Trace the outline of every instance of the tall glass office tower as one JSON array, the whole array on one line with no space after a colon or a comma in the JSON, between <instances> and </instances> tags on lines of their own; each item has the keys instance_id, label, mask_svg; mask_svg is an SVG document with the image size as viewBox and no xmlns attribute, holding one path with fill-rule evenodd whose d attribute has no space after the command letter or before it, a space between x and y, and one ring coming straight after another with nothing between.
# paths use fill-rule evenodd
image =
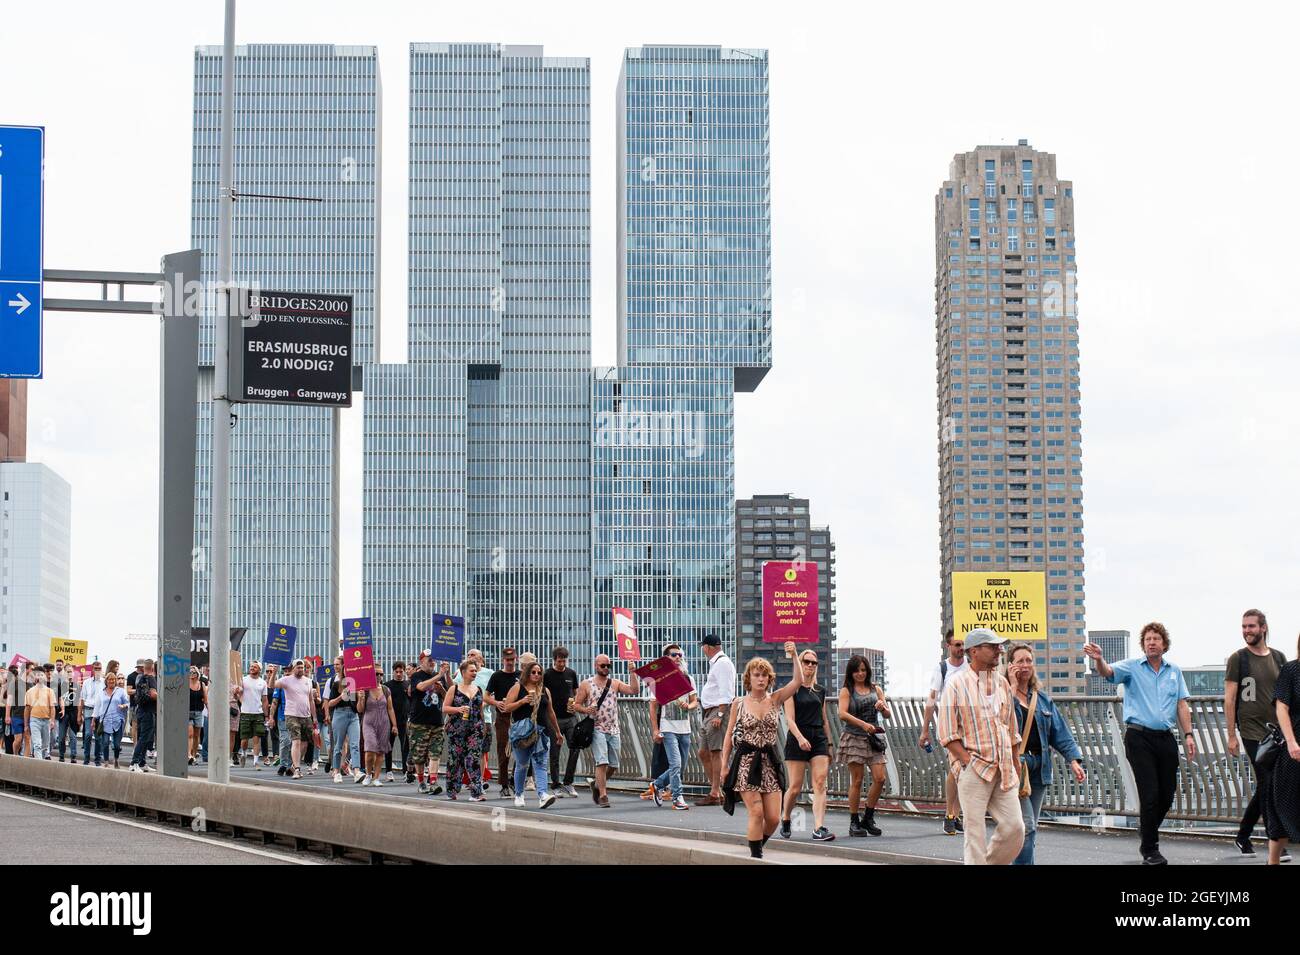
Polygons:
<instances>
[{"instance_id":1,"label":"tall glass office tower","mask_svg":"<svg viewBox=\"0 0 1300 955\"><path fill-rule=\"evenodd\" d=\"M587 618L590 601L590 72L588 59L544 57L541 46L423 43L410 47L409 363L365 369L364 595L382 651L410 658L429 644L433 614L464 615L470 644L484 648L492 661L505 645L542 652L566 643L578 659L591 652Z\"/></svg>"},{"instance_id":2,"label":"tall glass office tower","mask_svg":"<svg viewBox=\"0 0 1300 955\"><path fill-rule=\"evenodd\" d=\"M234 278L270 289L354 295L354 360L360 366L377 356L380 164L380 86L376 48L309 44L237 46L235 71L236 208L233 235ZM338 621L338 462L334 458L334 416L328 409L240 404L232 444L231 625L249 628L244 658L260 653L267 625L271 620L298 626L300 652L329 654ZM203 280L215 279L219 180L221 47L199 47L195 53L192 242L203 251ZM211 400L213 385L214 333L211 317L205 317L201 331L194 562L194 623L208 624L210 585ZM250 194L305 197L322 201L306 202L257 198Z\"/></svg>"},{"instance_id":3,"label":"tall glass office tower","mask_svg":"<svg viewBox=\"0 0 1300 955\"><path fill-rule=\"evenodd\" d=\"M702 46L648 46L626 50L618 88L618 368L595 368L593 380L593 593L591 623L599 651L613 649L611 605L630 608L649 653L670 641L684 645L699 671L698 643L705 634L716 633L734 658L736 626L734 496L734 392L754 390L771 366L768 62L766 51Z\"/></svg>"},{"instance_id":4,"label":"tall glass office tower","mask_svg":"<svg viewBox=\"0 0 1300 955\"><path fill-rule=\"evenodd\" d=\"M988 145L955 156L935 199L936 301L943 630L952 625L951 572L1044 571L1048 598L1048 640L1035 646L1038 675L1050 693L1084 694L1084 563L1078 320L1075 307L1076 265L1073 183L1058 178L1056 157L1021 141L1016 145Z\"/></svg>"}]
</instances>

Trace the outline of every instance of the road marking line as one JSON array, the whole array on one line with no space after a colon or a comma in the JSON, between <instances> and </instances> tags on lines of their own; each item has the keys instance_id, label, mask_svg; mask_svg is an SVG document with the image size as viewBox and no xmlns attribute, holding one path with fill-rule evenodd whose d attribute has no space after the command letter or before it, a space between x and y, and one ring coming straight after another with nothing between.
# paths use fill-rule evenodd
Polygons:
<instances>
[{"instance_id":1,"label":"road marking line","mask_svg":"<svg viewBox=\"0 0 1300 955\"><path fill-rule=\"evenodd\" d=\"M243 852L297 865L321 865L325 863L289 855L283 855L269 851L246 846L228 844L188 833L179 832L153 825L118 818L101 813L78 809L73 807L52 804L46 801L0 791L1 796L35 805L120 824L156 833L202 843L209 846Z\"/></svg>"}]
</instances>

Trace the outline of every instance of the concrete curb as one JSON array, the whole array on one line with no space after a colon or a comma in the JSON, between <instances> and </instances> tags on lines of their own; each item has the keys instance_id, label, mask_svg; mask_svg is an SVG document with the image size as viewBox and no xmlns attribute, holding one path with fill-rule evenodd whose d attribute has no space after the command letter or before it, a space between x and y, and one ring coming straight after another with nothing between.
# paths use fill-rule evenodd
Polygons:
<instances>
[{"instance_id":1,"label":"concrete curb","mask_svg":"<svg viewBox=\"0 0 1300 955\"><path fill-rule=\"evenodd\" d=\"M0 757L0 781L190 819L200 813L208 825L221 825L432 864L501 863L503 849L508 847L512 860L552 864L671 865L756 864L741 848L690 835L591 827L535 818L532 814L478 811L437 806L410 806L373 802L360 807L355 799L327 794L278 791L271 787L236 784L225 786L204 781L99 769L19 757Z\"/></svg>"}]
</instances>

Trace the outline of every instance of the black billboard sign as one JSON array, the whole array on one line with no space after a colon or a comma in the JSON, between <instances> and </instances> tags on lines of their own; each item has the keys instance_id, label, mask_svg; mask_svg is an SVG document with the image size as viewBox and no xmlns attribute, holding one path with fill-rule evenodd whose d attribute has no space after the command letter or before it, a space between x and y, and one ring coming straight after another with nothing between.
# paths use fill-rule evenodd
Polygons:
<instances>
[{"instance_id":1,"label":"black billboard sign","mask_svg":"<svg viewBox=\"0 0 1300 955\"><path fill-rule=\"evenodd\" d=\"M230 397L235 402L350 407L352 403L352 364L353 300L351 295L258 291L249 294L250 317L241 329L241 356L232 363Z\"/></svg>"}]
</instances>

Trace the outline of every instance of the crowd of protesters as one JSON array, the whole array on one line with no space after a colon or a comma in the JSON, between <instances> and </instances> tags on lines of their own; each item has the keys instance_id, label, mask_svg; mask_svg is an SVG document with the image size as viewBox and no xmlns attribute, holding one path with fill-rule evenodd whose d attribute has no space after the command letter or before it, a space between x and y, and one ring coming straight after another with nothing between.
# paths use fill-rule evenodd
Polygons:
<instances>
[{"instance_id":1,"label":"crowd of protesters","mask_svg":"<svg viewBox=\"0 0 1300 955\"><path fill-rule=\"evenodd\" d=\"M321 769L336 782L376 787L403 781L429 797L485 801L496 770L497 795L523 807L530 789L543 810L577 794L574 778L582 751L591 752L590 796L597 807L610 807L609 778L620 768L619 698L643 691L633 666L598 654L586 679L571 666L567 648L556 647L546 668L536 655L505 648L495 671L475 648L454 666L422 652L414 663L395 662L388 680L378 666L372 688L356 689L355 674L344 680L341 656L319 679L310 662L300 658L284 669L252 662L246 674L233 674L225 698L231 714L231 762L301 780ZM774 832L790 839L795 806L810 783L814 842L836 839L827 822L827 781L832 764L846 768L850 837L881 836L876 810L886 781L890 704L864 656L849 658L834 697L818 679L819 655L785 644L793 675L782 687L769 660L751 658L740 676L714 634L701 641L708 670L697 684L679 644L666 645L661 654L682 670L687 688L673 700L649 700L653 777L640 799L689 811L682 775L694 747L709 783L694 807L745 808L750 853L758 858ZM934 737L946 751L944 833L963 836L965 863L1034 865L1043 799L1054 780L1052 751L1059 753L1075 785L1087 780L1084 756L1061 712L1039 684L1033 647L978 628L944 638L945 654L932 676L918 745L931 752ZM73 761L120 769L124 734L133 742L130 772L152 772L159 686L153 660L141 659L128 674L113 660L84 667L27 662L0 670L5 755ZM1262 821L1271 865L1290 860L1286 845L1300 836L1300 665L1269 645L1266 615L1252 608L1242 616L1243 646L1227 660L1224 704L1230 756L1244 748L1258 780L1235 841L1240 853L1253 856L1252 832ZM1124 748L1140 801L1139 849L1144 865L1166 864L1159 848L1160 828L1175 799L1180 751L1194 760L1198 743L1181 669L1166 658L1172 641L1165 626L1153 621L1140 631L1141 656L1111 663L1091 642L1082 648L1102 678L1123 687ZM188 763L206 762L212 691L206 667L190 667L187 723ZM830 734L832 704L842 727L837 741ZM787 729L784 750L777 745L781 716Z\"/></svg>"}]
</instances>

